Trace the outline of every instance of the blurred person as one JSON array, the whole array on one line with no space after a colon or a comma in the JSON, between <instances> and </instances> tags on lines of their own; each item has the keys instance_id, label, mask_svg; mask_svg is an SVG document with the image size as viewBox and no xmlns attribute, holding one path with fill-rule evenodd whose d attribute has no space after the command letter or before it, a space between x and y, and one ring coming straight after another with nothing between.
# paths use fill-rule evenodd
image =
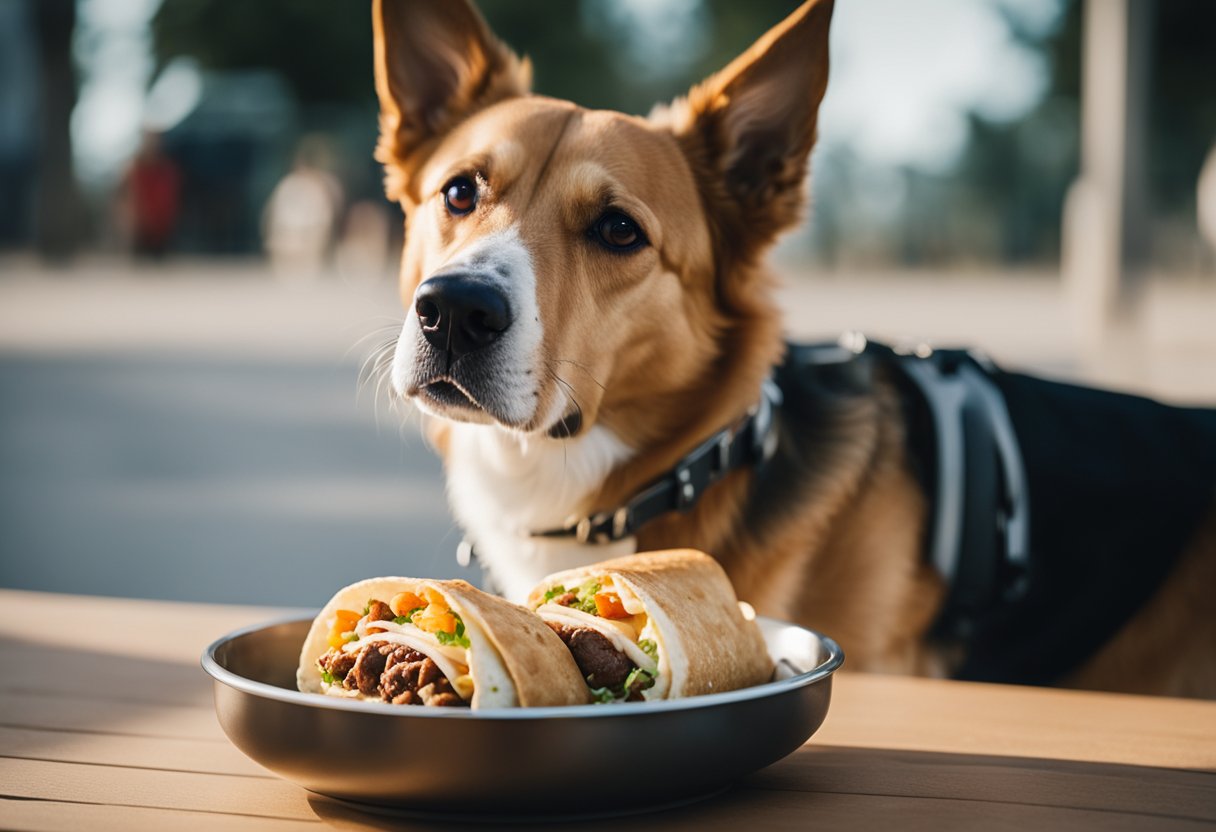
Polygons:
<instances>
[{"instance_id":1,"label":"blurred person","mask_svg":"<svg viewBox=\"0 0 1216 832\"><path fill-rule=\"evenodd\" d=\"M342 232L335 251L335 259L339 272L343 277L371 282L383 279L389 262L390 244L390 223L388 212L380 205L369 200L358 200L349 207L343 225Z\"/></svg>"},{"instance_id":2,"label":"blurred person","mask_svg":"<svg viewBox=\"0 0 1216 832\"><path fill-rule=\"evenodd\" d=\"M312 136L301 141L292 170L277 184L266 204L263 217L264 244L276 276L285 279L313 278L321 273L333 242L336 225L344 200L343 190L336 177L326 169L329 156L328 145L322 137Z\"/></svg>"},{"instance_id":3,"label":"blurred person","mask_svg":"<svg viewBox=\"0 0 1216 832\"><path fill-rule=\"evenodd\" d=\"M133 252L137 257L161 258L165 255L177 226L181 202L181 175L178 166L163 150L160 135L153 131L146 131L139 149L124 177L123 186L126 213Z\"/></svg>"},{"instance_id":4,"label":"blurred person","mask_svg":"<svg viewBox=\"0 0 1216 832\"><path fill-rule=\"evenodd\" d=\"M1198 224L1201 235L1208 244L1213 252L1216 252L1216 143L1209 152L1201 169L1197 185L1196 203Z\"/></svg>"}]
</instances>

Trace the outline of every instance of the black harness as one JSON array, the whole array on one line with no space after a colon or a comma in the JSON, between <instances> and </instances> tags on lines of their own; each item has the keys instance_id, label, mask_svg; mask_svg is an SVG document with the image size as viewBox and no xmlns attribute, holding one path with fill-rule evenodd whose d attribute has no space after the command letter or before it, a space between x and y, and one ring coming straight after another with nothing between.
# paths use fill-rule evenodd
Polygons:
<instances>
[{"instance_id":1,"label":"black harness","mask_svg":"<svg viewBox=\"0 0 1216 832\"><path fill-rule=\"evenodd\" d=\"M1157 591L1216 499L1216 410L1169 407L1145 398L1071 385L1004 371L975 351L932 349L923 344L892 348L851 333L837 345L790 346L793 377L821 374L836 361L868 387L870 373L881 369L901 392L911 464L932 504L925 550L949 589L931 636L963 649L956 679L1055 685L1080 666L1116 634Z\"/></svg>"},{"instance_id":2,"label":"black harness","mask_svg":"<svg viewBox=\"0 0 1216 832\"><path fill-rule=\"evenodd\" d=\"M789 346L786 362L797 373L841 372L837 364L854 364L867 386L876 364L884 368L901 393L908 427L911 462L931 501L927 548L928 557L949 588L932 633L936 638L954 641L970 639L978 619L998 604L1017 602L1026 592L1029 554L1030 507L1026 476L1016 434L1001 393L992 378L996 368L980 353L963 349L939 350L922 343L894 347L865 339L860 333L847 333L836 343Z\"/></svg>"}]
</instances>

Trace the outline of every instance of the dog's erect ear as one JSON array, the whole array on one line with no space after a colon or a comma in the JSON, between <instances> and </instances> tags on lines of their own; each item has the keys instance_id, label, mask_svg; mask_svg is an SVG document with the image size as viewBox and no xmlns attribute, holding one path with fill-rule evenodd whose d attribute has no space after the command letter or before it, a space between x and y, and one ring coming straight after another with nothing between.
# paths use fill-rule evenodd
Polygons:
<instances>
[{"instance_id":1,"label":"dog's erect ear","mask_svg":"<svg viewBox=\"0 0 1216 832\"><path fill-rule=\"evenodd\" d=\"M504 99L529 93L531 78L530 63L519 58L491 33L482 16L467 0L373 0L373 11L375 83L380 103L380 138L375 157L387 167L389 198L398 199L411 169L420 161L414 154L477 110Z\"/></svg>"},{"instance_id":2,"label":"dog's erect ear","mask_svg":"<svg viewBox=\"0 0 1216 832\"><path fill-rule=\"evenodd\" d=\"M799 218L804 199L804 183L808 156L815 141L818 109L826 89L828 74L828 33L833 0L809 0L731 64L690 91L686 101L676 102L669 110L655 113L657 121L666 120L681 142L699 180L719 236L727 236L735 254L750 256Z\"/></svg>"}]
</instances>

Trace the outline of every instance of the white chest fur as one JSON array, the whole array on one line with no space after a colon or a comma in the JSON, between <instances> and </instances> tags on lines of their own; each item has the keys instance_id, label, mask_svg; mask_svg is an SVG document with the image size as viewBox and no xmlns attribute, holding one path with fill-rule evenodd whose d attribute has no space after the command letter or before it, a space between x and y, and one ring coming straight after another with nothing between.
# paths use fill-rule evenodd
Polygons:
<instances>
[{"instance_id":1,"label":"white chest fur","mask_svg":"<svg viewBox=\"0 0 1216 832\"><path fill-rule=\"evenodd\" d=\"M596 425L580 438L564 440L524 436L494 426L459 424L452 426L447 457L448 498L454 514L476 546L478 555L508 599L521 603L529 590L547 574L634 552L637 546L634 537L606 545L581 544L571 538L535 538L529 532L560 527L573 515L586 513L588 500L612 470L633 452L608 429Z\"/></svg>"}]
</instances>

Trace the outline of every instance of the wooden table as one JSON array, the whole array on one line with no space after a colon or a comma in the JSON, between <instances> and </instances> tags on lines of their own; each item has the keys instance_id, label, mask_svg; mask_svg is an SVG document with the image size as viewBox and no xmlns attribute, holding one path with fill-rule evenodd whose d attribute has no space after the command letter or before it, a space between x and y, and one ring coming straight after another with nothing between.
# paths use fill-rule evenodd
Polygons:
<instances>
[{"instance_id":1,"label":"wooden table","mask_svg":"<svg viewBox=\"0 0 1216 832\"><path fill-rule=\"evenodd\" d=\"M1216 827L1216 703L1072 692L840 673L827 722L808 745L721 796L684 809L626 820L577 824L579 831L665 828L812 829L1195 829ZM210 682L197 663L204 645L230 630L281 615L279 610L0 591L0 829L232 830L421 829L426 825L366 815L277 779L228 744L214 717Z\"/></svg>"}]
</instances>

